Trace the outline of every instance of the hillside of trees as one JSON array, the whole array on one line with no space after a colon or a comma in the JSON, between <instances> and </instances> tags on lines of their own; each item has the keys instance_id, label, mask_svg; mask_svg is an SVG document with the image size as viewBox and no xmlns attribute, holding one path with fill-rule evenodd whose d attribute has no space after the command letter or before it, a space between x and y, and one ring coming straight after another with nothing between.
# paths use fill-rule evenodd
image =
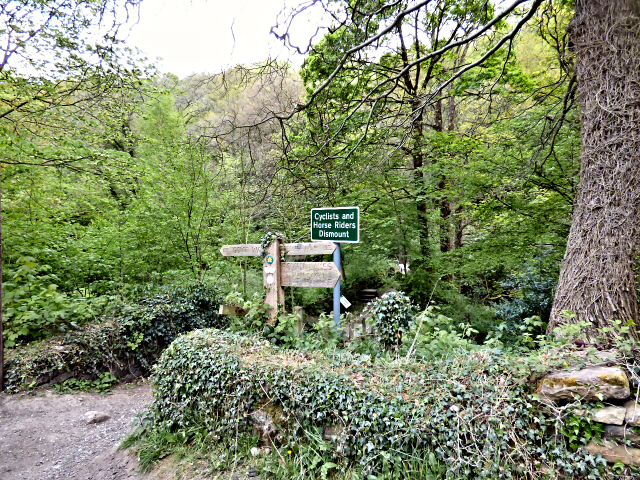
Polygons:
<instances>
[{"instance_id":1,"label":"hillside of trees","mask_svg":"<svg viewBox=\"0 0 640 480\"><path fill-rule=\"evenodd\" d=\"M182 78L163 71L127 45L123 31L138 15L141 0L9 0L0 5L0 283L0 397L45 385L61 393L95 390L106 393L114 384L148 378L155 396L122 446L134 448L143 471L174 453L187 470L234 476L242 467L250 478L358 480L496 478L636 479L640 468L639 403L638 284L640 213L640 3L636 0L397 0L308 0L280 14L271 31L285 46L306 56L299 68L278 58ZM273 241L311 242L310 210L319 207L360 207L360 242L341 245L342 274L328 262L346 300L341 323L334 323L331 288L278 286L293 258ZM332 23L305 46L294 45L290 33L310 8L321 8ZM248 243L255 256L223 256L222 246Z\"/></svg>"},{"instance_id":2,"label":"hillside of trees","mask_svg":"<svg viewBox=\"0 0 640 480\"><path fill-rule=\"evenodd\" d=\"M266 232L281 232L289 242L310 241L309 211L318 206L360 206L362 242L343 246L344 295L356 301L363 289L402 289L422 309L432 302L456 325L472 327L477 343L494 337L514 342L526 318L539 317L535 335L565 323L588 321L592 333L616 319L629 323L632 338L637 317L637 290L634 267L637 238L637 166L615 160L632 156L635 136L622 137L620 149L604 155L593 141L585 151L585 135L606 143L604 128L583 105L593 106L591 95L617 80L624 93L616 107L627 113L608 119L616 132L630 132L637 123L632 74L606 80L589 76L594 61L579 43L608 21L624 26L635 10L621 1L618 18L606 7L591 12L584 2L517 2L507 8L476 1L376 5L336 3L335 25L313 45L300 69L275 60L182 78L159 72L116 39L123 12L116 0L93 2L9 2L3 11L3 31L8 37L0 70L2 205L3 336L7 348L78 328L98 318L113 302L127 301L167 285L208 284L246 301L263 295L261 263L257 258L221 257L222 244L259 243ZM301 306L314 315L331 311L330 289L287 288L285 309ZM636 72L632 53L617 63L622 72ZM632 33L610 41L638 46ZM87 25L99 25L106 35L97 38Z\"/></svg>"}]
</instances>

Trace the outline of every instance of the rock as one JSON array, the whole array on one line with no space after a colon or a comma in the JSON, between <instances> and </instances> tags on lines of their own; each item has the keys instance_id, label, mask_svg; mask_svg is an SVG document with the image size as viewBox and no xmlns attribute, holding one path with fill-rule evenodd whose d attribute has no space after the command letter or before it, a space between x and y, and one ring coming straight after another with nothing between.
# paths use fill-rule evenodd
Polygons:
<instances>
[{"instance_id":1,"label":"rock","mask_svg":"<svg viewBox=\"0 0 640 480\"><path fill-rule=\"evenodd\" d=\"M110 416L102 412L94 411L89 411L84 414L84 419L87 424L94 424L101 423L111 418Z\"/></svg>"},{"instance_id":2,"label":"rock","mask_svg":"<svg viewBox=\"0 0 640 480\"><path fill-rule=\"evenodd\" d=\"M36 377L26 377L22 385L27 388L34 388L50 382L53 374L47 373Z\"/></svg>"},{"instance_id":3,"label":"rock","mask_svg":"<svg viewBox=\"0 0 640 480\"><path fill-rule=\"evenodd\" d=\"M595 410L592 412L594 421L601 423L613 425L622 425L624 421L627 411L624 407L611 406L606 407Z\"/></svg>"},{"instance_id":4,"label":"rock","mask_svg":"<svg viewBox=\"0 0 640 480\"><path fill-rule=\"evenodd\" d=\"M591 348L589 349L581 350L572 352L572 356L585 360L589 360L601 362L616 362L618 356L615 351L608 350L604 350L600 351Z\"/></svg>"},{"instance_id":5,"label":"rock","mask_svg":"<svg viewBox=\"0 0 640 480\"><path fill-rule=\"evenodd\" d=\"M640 466L640 449L629 447L622 445L616 445L613 443L605 440L603 445L599 445L592 441L586 446L587 451L593 454L600 454L609 462L613 463L619 461L627 465Z\"/></svg>"},{"instance_id":6,"label":"rock","mask_svg":"<svg viewBox=\"0 0 640 480\"><path fill-rule=\"evenodd\" d=\"M270 445L272 440L276 437L277 431L276 425L271 417L267 412L258 410L251 415L253 423L253 434L259 436L259 442L263 445Z\"/></svg>"},{"instance_id":7,"label":"rock","mask_svg":"<svg viewBox=\"0 0 640 480\"><path fill-rule=\"evenodd\" d=\"M605 438L615 440L627 440L636 446L640 446L640 434L635 432L632 428L625 428L624 426L606 425L605 428Z\"/></svg>"},{"instance_id":8,"label":"rock","mask_svg":"<svg viewBox=\"0 0 640 480\"><path fill-rule=\"evenodd\" d=\"M555 372L544 377L539 383L536 393L544 403L554 403L561 400L574 400L578 395L584 400L601 400L614 399L622 400L628 398L630 394L628 378L623 370L618 367L589 367L579 370Z\"/></svg>"},{"instance_id":9,"label":"rock","mask_svg":"<svg viewBox=\"0 0 640 480\"><path fill-rule=\"evenodd\" d=\"M640 405L634 400L629 400L623 404L623 405L627 412L625 418L627 425L632 426L637 426L640 422Z\"/></svg>"},{"instance_id":10,"label":"rock","mask_svg":"<svg viewBox=\"0 0 640 480\"><path fill-rule=\"evenodd\" d=\"M50 382L52 384L56 384L61 383L73 377L75 373L71 372L65 372L53 378Z\"/></svg>"},{"instance_id":11,"label":"rock","mask_svg":"<svg viewBox=\"0 0 640 480\"><path fill-rule=\"evenodd\" d=\"M333 425L325 427L324 432L324 439L327 440L331 440L338 436L342 433L343 429L341 426L338 426Z\"/></svg>"}]
</instances>

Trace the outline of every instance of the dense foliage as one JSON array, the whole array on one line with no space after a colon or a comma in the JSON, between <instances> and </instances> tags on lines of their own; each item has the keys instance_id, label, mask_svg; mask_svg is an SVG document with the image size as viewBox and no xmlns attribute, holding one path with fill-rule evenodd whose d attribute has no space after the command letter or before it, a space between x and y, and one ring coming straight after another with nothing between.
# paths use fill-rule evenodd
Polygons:
<instances>
[{"instance_id":1,"label":"dense foliage","mask_svg":"<svg viewBox=\"0 0 640 480\"><path fill-rule=\"evenodd\" d=\"M406 296L403 292L389 292L376 299L367 305L363 312L368 316L375 335L382 347L387 349L401 345L404 333L408 333L409 329L413 322L415 308L412 304L410 298Z\"/></svg>"},{"instance_id":2,"label":"dense foliage","mask_svg":"<svg viewBox=\"0 0 640 480\"><path fill-rule=\"evenodd\" d=\"M344 293L353 303L364 288L395 287L424 308L431 297L447 317L472 326L480 342L505 321L512 330L533 314L545 317L566 239L578 171L578 116L572 102L562 103L573 87L557 57L563 47L550 32L569 23L567 9L553 3L524 30L508 51L501 48L491 60L462 76L425 115L421 142L408 141L401 119L412 106L409 100L375 109L367 125L363 116L345 114L377 80L402 65L402 51L371 56L363 72L357 63L342 71L322 101L285 124L263 120L266 111L292 111L330 72L326 64L361 37L356 23L350 34L336 32L321 39L298 73L276 61L255 69L238 66L221 76L200 74L183 80L170 75L154 77L140 65L122 72L122 81L98 92L97 78L79 80L74 91L57 91L52 83L48 94L63 101L32 106L22 117L17 111L0 119L5 156L1 157L2 184L5 339L9 347L76 327L95 318L114 297L127 300L148 286L189 283L195 280L217 285L224 294L240 291L245 301L263 292L260 259L221 257L218 249L224 244L265 242L264 233L278 231L288 241L309 241L309 208L327 205L358 205L361 209L361 243L343 246ZM331 311L329 289L286 288L286 309L299 304L315 315ZM431 27L456 20L471 25L495 14L474 1L459 10L452 2L443 2L442 18L423 19ZM458 67L453 53L435 61L425 89ZM33 85L48 78L43 71L32 78L3 77L1 85ZM530 258L545 256L545 269L537 280L530 276ZM476 58L480 44L455 54L461 58ZM436 47L435 39L423 38L425 51ZM30 127L44 114L47 119L36 131ZM100 75L115 75L105 65Z\"/></svg>"},{"instance_id":3,"label":"dense foliage","mask_svg":"<svg viewBox=\"0 0 640 480\"><path fill-rule=\"evenodd\" d=\"M97 378L106 371L121 377L136 371L138 376L149 370L165 347L179 335L198 328L227 326L227 319L218 315L217 310L220 300L217 290L199 284L188 287L169 289L160 293L141 297L136 303L118 306L110 313L101 318L99 322L16 351L7 358L6 384L9 391L16 391L48 382L57 376L68 372L82 380Z\"/></svg>"},{"instance_id":4,"label":"dense foliage","mask_svg":"<svg viewBox=\"0 0 640 480\"><path fill-rule=\"evenodd\" d=\"M335 23L325 35L316 37L298 71L280 60L232 68L219 75L199 74L183 79L159 72L124 46L120 34L139 0L9 0L0 10L0 32L8 38L0 47L0 130L2 314L3 339L9 351L5 375L10 392L51 382L59 390L107 390L118 378L153 371L157 400L135 435L167 444L221 445L229 450L254 445L252 414L266 410L280 430L261 473L274 478L342 478L387 480L405 478L628 478L638 473L587 453L580 447L603 432L578 410L594 406L580 401L557 409L542 407L528 386L549 369L589 362L569 354L585 345L586 329L599 350L614 345L636 328L629 317L593 326L568 310L551 315L572 322L555 340L544 336L574 210L579 189L581 129L577 100L591 95L575 74L576 50L570 48L567 32L574 2L537 0L498 6L479 0L393 2L336 0L310 3L324 6ZM221 257L222 244L259 243L262 258L272 241L309 241L309 210L318 206L360 206L361 242L342 246L343 293L354 304L342 324L368 323L359 339L332 328L330 289L288 287L279 317L267 323L261 257ZM592 254L629 273L619 277L634 286L633 258ZM216 312L223 298L248 312L247 317L226 318ZM615 304L598 282L616 283L593 275L597 301ZM153 444L140 459L144 466L167 451ZM364 306L363 290L392 291ZM634 94L621 110L635 126ZM627 339L618 352L634 358L638 346ZM603 155L608 162L623 159L636 169L632 154ZM637 316L633 289L619 287L634 304L623 306ZM306 325L292 307L301 306L313 317ZM601 107L612 125L625 116ZM606 192L601 199L619 208L617 197Z\"/></svg>"},{"instance_id":5,"label":"dense foliage","mask_svg":"<svg viewBox=\"0 0 640 480\"><path fill-rule=\"evenodd\" d=\"M526 357L516 357L487 350L469 355L459 355L428 363L374 363L370 356L346 352L325 354L318 351L290 351L279 349L258 337L213 330L200 330L179 338L164 352L154 372L156 399L151 412L158 428L189 441L194 432L203 427L209 434L209 440L231 446L241 436L251 433L253 413L264 409L275 420L281 435L279 450L297 456L300 439L312 440L314 431L331 432L331 452L324 462L308 465L294 478L317 478L329 469L344 471L355 464L356 478L396 478L408 456L429 457L430 451L447 469L446 478L553 478L558 475L570 478L614 478L615 472L605 469L605 460L570 446L577 441L575 435L555 436L550 432L562 425L550 412L540 407L530 394L527 380L532 371L547 368ZM566 432L574 432L569 421Z\"/></svg>"}]
</instances>

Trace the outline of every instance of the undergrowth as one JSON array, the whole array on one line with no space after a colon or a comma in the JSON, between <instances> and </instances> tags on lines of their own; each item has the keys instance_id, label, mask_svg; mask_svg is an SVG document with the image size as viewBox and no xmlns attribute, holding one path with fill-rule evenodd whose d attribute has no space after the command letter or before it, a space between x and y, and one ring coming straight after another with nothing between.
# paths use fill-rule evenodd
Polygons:
<instances>
[{"instance_id":1,"label":"undergrowth","mask_svg":"<svg viewBox=\"0 0 640 480\"><path fill-rule=\"evenodd\" d=\"M140 472L148 472L161 460L169 456L181 464L199 462L199 473L216 478L228 478L230 473L247 473L253 471L259 478L285 480L311 479L350 480L361 478L354 466L345 468L335 463L333 442L325 439L317 429L312 429L295 442L286 445L258 448L259 436L240 433L227 443L213 442L208 438L206 427L202 424L178 436L169 432L165 426L144 428L142 419L135 430L120 445L121 449L132 448L138 456ZM377 475L368 475L366 480L456 480L461 477L447 474L447 469L432 452L416 451L406 454L399 451L395 463L387 462L389 467Z\"/></svg>"},{"instance_id":2,"label":"undergrowth","mask_svg":"<svg viewBox=\"0 0 640 480\"><path fill-rule=\"evenodd\" d=\"M220 300L218 291L214 288L200 284L193 286L169 290L150 296L140 298L137 303L120 306L115 313L97 323L68 333L47 341L8 351L5 367L5 382L7 390L11 392L45 383L60 374L70 371L89 380L97 378L105 372L121 377L133 370L149 370L166 346L179 335L197 328L212 327L225 327L228 323L227 319L218 315L217 311Z\"/></svg>"},{"instance_id":3,"label":"undergrowth","mask_svg":"<svg viewBox=\"0 0 640 480\"><path fill-rule=\"evenodd\" d=\"M57 384L55 386L55 390L57 394L70 393L78 391L96 391L100 393L109 393L113 385L118 382L117 378L108 372L107 371L94 380L85 380L73 378Z\"/></svg>"},{"instance_id":4,"label":"undergrowth","mask_svg":"<svg viewBox=\"0 0 640 480\"><path fill-rule=\"evenodd\" d=\"M282 435L282 441L272 440L273 463L265 462L261 468L267 478L325 478L378 479L422 478L574 478L579 479L632 478L627 467L616 478L604 459L582 450L583 442L564 433L576 409L590 410L595 405L579 401L561 408L542 407L530 390L532 378L558 366L586 360L573 358L569 348L526 354L489 348L472 351L458 350L455 354L432 358L428 364L395 355L373 357L343 350L326 351L297 350L278 347L258 336L215 330L200 330L178 338L166 349L154 371L155 397L148 428L138 433L140 440L168 433L189 442L189 432L198 427L209 446L222 445L233 451L233 440L252 433L252 413L262 409L270 414Z\"/></svg>"},{"instance_id":5,"label":"undergrowth","mask_svg":"<svg viewBox=\"0 0 640 480\"><path fill-rule=\"evenodd\" d=\"M48 265L38 265L34 257L20 256L14 264L4 270L3 294L2 298L4 346L10 348L22 343L49 337L57 333L72 331L97 318L113 299L106 296L75 296L59 291L58 285L59 279L49 272L52 268Z\"/></svg>"}]
</instances>

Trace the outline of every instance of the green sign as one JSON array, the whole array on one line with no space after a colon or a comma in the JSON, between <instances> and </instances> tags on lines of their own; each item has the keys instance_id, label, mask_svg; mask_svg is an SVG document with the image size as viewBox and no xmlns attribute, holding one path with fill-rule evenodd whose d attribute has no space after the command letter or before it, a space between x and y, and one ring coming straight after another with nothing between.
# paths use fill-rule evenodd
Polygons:
<instances>
[{"instance_id":1,"label":"green sign","mask_svg":"<svg viewBox=\"0 0 640 480\"><path fill-rule=\"evenodd\" d=\"M315 208L311 210L311 241L329 241L341 243L359 243L359 216L359 207L336 207L334 208Z\"/></svg>"}]
</instances>

